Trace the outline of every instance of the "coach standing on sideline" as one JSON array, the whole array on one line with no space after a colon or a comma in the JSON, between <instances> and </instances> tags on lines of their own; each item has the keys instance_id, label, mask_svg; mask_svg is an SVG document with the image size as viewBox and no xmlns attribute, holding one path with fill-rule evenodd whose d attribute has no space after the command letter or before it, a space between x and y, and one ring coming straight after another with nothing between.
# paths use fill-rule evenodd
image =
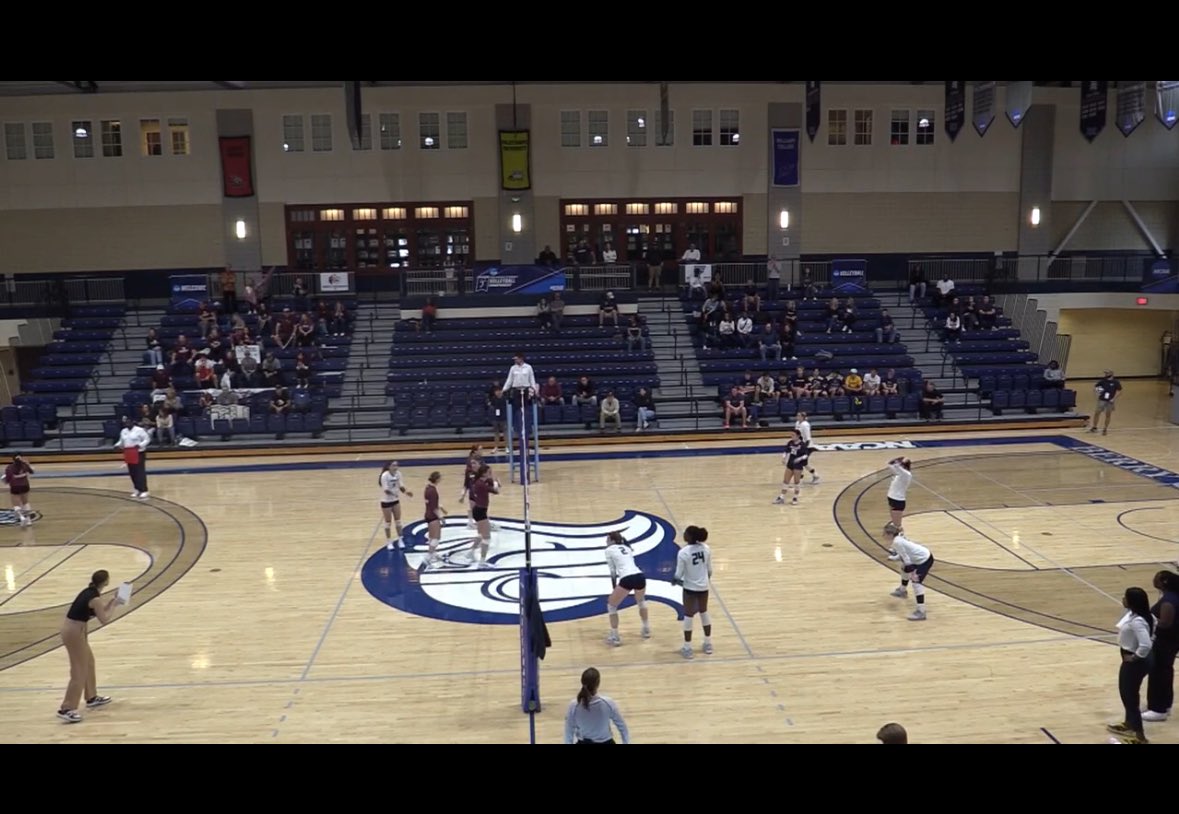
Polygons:
<instances>
[{"instance_id":1,"label":"coach standing on sideline","mask_svg":"<svg viewBox=\"0 0 1179 814\"><path fill-rule=\"evenodd\" d=\"M124 417L124 427L115 448L121 448L134 488L131 497L139 499L147 499L149 495L146 476L146 449L150 444L150 437L144 429L134 424L130 417Z\"/></svg>"}]
</instances>

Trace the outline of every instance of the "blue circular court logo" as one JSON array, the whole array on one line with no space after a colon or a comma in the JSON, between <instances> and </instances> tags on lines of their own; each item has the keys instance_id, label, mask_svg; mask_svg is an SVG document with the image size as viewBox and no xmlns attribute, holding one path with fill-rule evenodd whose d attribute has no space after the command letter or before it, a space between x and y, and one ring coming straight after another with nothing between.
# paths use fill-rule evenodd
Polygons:
<instances>
[{"instance_id":1,"label":"blue circular court logo","mask_svg":"<svg viewBox=\"0 0 1179 814\"><path fill-rule=\"evenodd\" d=\"M496 518L486 567L477 567L470 554L479 537L463 517L450 517L444 522L438 561L427 566L426 523L422 520L405 527L406 549L391 551L380 549L362 567L362 584L377 599L401 611L434 619L475 624L519 624L519 574L525 563L524 525L521 520ZM532 565L537 571L542 610L549 624L606 614L606 598L612 589L604 552L608 532L619 531L635 550L636 563L647 576L647 599L671 606L682 618L681 589L671 584L678 552L674 528L664 519L643 512L627 511L621 519L601 524L577 525L534 522L531 527ZM629 597L621 607L634 603Z\"/></svg>"}]
</instances>

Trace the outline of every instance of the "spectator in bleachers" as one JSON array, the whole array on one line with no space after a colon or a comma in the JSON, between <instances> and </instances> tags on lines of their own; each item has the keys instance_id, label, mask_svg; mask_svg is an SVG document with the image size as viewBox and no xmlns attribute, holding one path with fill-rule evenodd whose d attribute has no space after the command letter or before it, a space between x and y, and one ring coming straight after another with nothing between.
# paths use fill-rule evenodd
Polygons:
<instances>
[{"instance_id":1,"label":"spectator in bleachers","mask_svg":"<svg viewBox=\"0 0 1179 814\"><path fill-rule=\"evenodd\" d=\"M738 382L738 386L747 399L752 400L757 388L757 379L752 370L747 369L744 373L742 378Z\"/></svg>"},{"instance_id":2,"label":"spectator in bleachers","mask_svg":"<svg viewBox=\"0 0 1179 814\"><path fill-rule=\"evenodd\" d=\"M244 326L234 329L229 339L229 343L233 348L255 344L249 330L248 326Z\"/></svg>"},{"instance_id":3,"label":"spectator in bleachers","mask_svg":"<svg viewBox=\"0 0 1179 814\"><path fill-rule=\"evenodd\" d=\"M756 287L751 279L745 289L742 302L742 308L743 312L755 313L761 310L761 299Z\"/></svg>"},{"instance_id":4,"label":"spectator in bleachers","mask_svg":"<svg viewBox=\"0 0 1179 814\"><path fill-rule=\"evenodd\" d=\"M550 376L541 389L540 396L544 405L554 405L558 406L563 405L563 396L562 389L555 376Z\"/></svg>"},{"instance_id":5,"label":"spectator in bleachers","mask_svg":"<svg viewBox=\"0 0 1179 814\"><path fill-rule=\"evenodd\" d=\"M292 295L295 311L302 313L306 312L308 308L307 300L308 290L301 276L297 277L294 282L292 291Z\"/></svg>"},{"instance_id":6,"label":"spectator in bleachers","mask_svg":"<svg viewBox=\"0 0 1179 814\"><path fill-rule=\"evenodd\" d=\"M552 251L551 246L546 244L540 253L537 258L537 264L543 266L553 266L557 265L558 259L556 254Z\"/></svg>"},{"instance_id":7,"label":"spectator in bleachers","mask_svg":"<svg viewBox=\"0 0 1179 814\"><path fill-rule=\"evenodd\" d=\"M265 302L259 302L257 313L256 335L260 338L270 336L273 331L273 319L268 307Z\"/></svg>"},{"instance_id":8,"label":"spectator in bleachers","mask_svg":"<svg viewBox=\"0 0 1179 814\"><path fill-rule=\"evenodd\" d=\"M330 332L332 336L341 337L347 335L348 319L348 313L343 301L337 300L331 314L330 323Z\"/></svg>"},{"instance_id":9,"label":"spectator in bleachers","mask_svg":"<svg viewBox=\"0 0 1179 814\"><path fill-rule=\"evenodd\" d=\"M246 330L246 322L241 314L236 312L230 317L229 326L231 333L240 330Z\"/></svg>"},{"instance_id":10,"label":"spectator in bleachers","mask_svg":"<svg viewBox=\"0 0 1179 814\"><path fill-rule=\"evenodd\" d=\"M165 392L165 397L160 403L160 409L166 409L174 415L183 415L183 402L174 387L169 387Z\"/></svg>"},{"instance_id":11,"label":"spectator in bleachers","mask_svg":"<svg viewBox=\"0 0 1179 814\"><path fill-rule=\"evenodd\" d=\"M891 344L898 341L898 336L894 322L888 310L884 308L881 313L881 325L875 329L876 337L877 344Z\"/></svg>"},{"instance_id":12,"label":"spectator in bleachers","mask_svg":"<svg viewBox=\"0 0 1179 814\"><path fill-rule=\"evenodd\" d=\"M295 363L295 374L298 388L304 389L308 389L310 385L311 369L303 352L298 352Z\"/></svg>"},{"instance_id":13,"label":"spectator in bleachers","mask_svg":"<svg viewBox=\"0 0 1179 814\"><path fill-rule=\"evenodd\" d=\"M304 348L311 347L315 345L317 341L315 327L309 315L305 313L301 317L298 325L295 331L295 342L297 347Z\"/></svg>"},{"instance_id":14,"label":"spectator in bleachers","mask_svg":"<svg viewBox=\"0 0 1179 814\"><path fill-rule=\"evenodd\" d=\"M927 283L922 266L918 265L910 272L909 287L909 297L911 306L926 296Z\"/></svg>"},{"instance_id":15,"label":"spectator in bleachers","mask_svg":"<svg viewBox=\"0 0 1179 814\"><path fill-rule=\"evenodd\" d=\"M832 297L825 308L825 315L827 326L826 333L830 334L841 325L840 316L842 312L842 306L838 298Z\"/></svg>"},{"instance_id":16,"label":"spectator in bleachers","mask_svg":"<svg viewBox=\"0 0 1179 814\"><path fill-rule=\"evenodd\" d=\"M796 367L794 374L789 381L790 393L797 399L811 396L810 381L801 365L800 365ZM786 393L786 388L781 388L784 397Z\"/></svg>"},{"instance_id":17,"label":"spectator in bleachers","mask_svg":"<svg viewBox=\"0 0 1179 814\"><path fill-rule=\"evenodd\" d=\"M771 255L767 261L767 297L772 302L777 302L779 293L781 274L781 264L777 257Z\"/></svg>"},{"instance_id":18,"label":"spectator in bleachers","mask_svg":"<svg viewBox=\"0 0 1179 814\"><path fill-rule=\"evenodd\" d=\"M207 337L217 324L217 316L213 310L207 302L202 302L199 308L198 315L198 320L202 337Z\"/></svg>"},{"instance_id":19,"label":"spectator in bleachers","mask_svg":"<svg viewBox=\"0 0 1179 814\"><path fill-rule=\"evenodd\" d=\"M889 368L881 382L881 394L887 396L900 394L900 381L896 374L895 369Z\"/></svg>"},{"instance_id":20,"label":"spectator in bleachers","mask_svg":"<svg viewBox=\"0 0 1179 814\"><path fill-rule=\"evenodd\" d=\"M642 352L645 348L645 339L642 332L643 328L641 323L637 314L632 314L628 323L626 335L626 339L628 352Z\"/></svg>"},{"instance_id":21,"label":"spectator in bleachers","mask_svg":"<svg viewBox=\"0 0 1179 814\"><path fill-rule=\"evenodd\" d=\"M826 378L818 367L813 367L808 378L809 396L816 398L826 395Z\"/></svg>"},{"instance_id":22,"label":"spectator in bleachers","mask_svg":"<svg viewBox=\"0 0 1179 814\"><path fill-rule=\"evenodd\" d=\"M700 308L699 313L700 326L704 327L711 323L714 315L717 311L721 309L721 299L713 293L709 293Z\"/></svg>"},{"instance_id":23,"label":"spectator in bleachers","mask_svg":"<svg viewBox=\"0 0 1179 814\"><path fill-rule=\"evenodd\" d=\"M602 400L600 410L600 432L604 433L607 420L615 424L616 432L621 432L620 404L612 390L607 392L606 397Z\"/></svg>"},{"instance_id":24,"label":"spectator in bleachers","mask_svg":"<svg viewBox=\"0 0 1179 814\"><path fill-rule=\"evenodd\" d=\"M641 431L648 428L650 423L655 417L654 401L646 387L640 387L635 397L634 402L636 406L637 413L636 426L636 432Z\"/></svg>"},{"instance_id":25,"label":"spectator in bleachers","mask_svg":"<svg viewBox=\"0 0 1179 814\"><path fill-rule=\"evenodd\" d=\"M591 380L588 376L582 375L578 380L573 398L573 403L579 406L586 404L593 406L597 406L597 401L596 390Z\"/></svg>"},{"instance_id":26,"label":"spectator in bleachers","mask_svg":"<svg viewBox=\"0 0 1179 814\"><path fill-rule=\"evenodd\" d=\"M163 364L164 358L162 345L159 339L155 328L149 328L146 340L146 349L143 359L144 364L151 365L159 365Z\"/></svg>"},{"instance_id":27,"label":"spectator in bleachers","mask_svg":"<svg viewBox=\"0 0 1179 814\"><path fill-rule=\"evenodd\" d=\"M578 265L591 265L594 260L593 253L586 239L584 237L579 240L574 249L573 254L574 262Z\"/></svg>"},{"instance_id":28,"label":"spectator in bleachers","mask_svg":"<svg viewBox=\"0 0 1179 814\"><path fill-rule=\"evenodd\" d=\"M976 312L976 306L974 302L973 297L968 295L962 305L960 313L962 324L964 330L977 330L979 323Z\"/></svg>"},{"instance_id":29,"label":"spectator in bleachers","mask_svg":"<svg viewBox=\"0 0 1179 814\"><path fill-rule=\"evenodd\" d=\"M501 385L496 385L488 399L488 410L491 420L494 437L494 448L492 454L498 454L501 441L507 449L506 433L507 421L507 398Z\"/></svg>"},{"instance_id":30,"label":"spectator in bleachers","mask_svg":"<svg viewBox=\"0 0 1179 814\"><path fill-rule=\"evenodd\" d=\"M662 268L664 255L657 243L652 242L648 245L645 255L645 261L648 267L648 287L651 292L657 290L661 287L662 281Z\"/></svg>"},{"instance_id":31,"label":"spectator in bleachers","mask_svg":"<svg viewBox=\"0 0 1179 814\"><path fill-rule=\"evenodd\" d=\"M216 399L216 403L221 406L233 406L239 404L239 399L238 394L229 386L227 381L225 385L220 388Z\"/></svg>"},{"instance_id":32,"label":"spectator in bleachers","mask_svg":"<svg viewBox=\"0 0 1179 814\"><path fill-rule=\"evenodd\" d=\"M158 364L151 375L151 382L154 390L163 392L172 386L172 377L163 364Z\"/></svg>"},{"instance_id":33,"label":"spectator in bleachers","mask_svg":"<svg viewBox=\"0 0 1179 814\"><path fill-rule=\"evenodd\" d=\"M980 329L987 330L995 330L997 319L997 311L989 296L984 296L977 310L977 316Z\"/></svg>"},{"instance_id":34,"label":"spectator in bleachers","mask_svg":"<svg viewBox=\"0 0 1179 814\"><path fill-rule=\"evenodd\" d=\"M962 328L961 319L957 313L951 311L947 316L945 322L945 337L947 342L958 342L961 335Z\"/></svg>"},{"instance_id":35,"label":"spectator in bleachers","mask_svg":"<svg viewBox=\"0 0 1179 814\"><path fill-rule=\"evenodd\" d=\"M846 395L844 386L845 382L844 378L838 370L835 369L826 375L825 380L826 393L828 397L833 398Z\"/></svg>"},{"instance_id":36,"label":"spectator in bleachers","mask_svg":"<svg viewBox=\"0 0 1179 814\"><path fill-rule=\"evenodd\" d=\"M549 304L549 309L552 328L555 335L559 335L565 307L565 303L559 291L553 293L553 297Z\"/></svg>"},{"instance_id":37,"label":"spectator in bleachers","mask_svg":"<svg viewBox=\"0 0 1179 814\"><path fill-rule=\"evenodd\" d=\"M612 317L614 327L618 328L618 309L613 290L609 290L604 293L600 302L599 311L599 327L603 327L606 316Z\"/></svg>"},{"instance_id":38,"label":"spectator in bleachers","mask_svg":"<svg viewBox=\"0 0 1179 814\"><path fill-rule=\"evenodd\" d=\"M290 400L285 388L281 386L276 387L271 401L270 408L271 413L275 415L284 415L290 411Z\"/></svg>"},{"instance_id":39,"label":"spectator in bleachers","mask_svg":"<svg viewBox=\"0 0 1179 814\"><path fill-rule=\"evenodd\" d=\"M1043 388L1063 389L1065 385L1065 380L1064 371L1059 367L1059 362L1055 360L1051 360L1043 373Z\"/></svg>"},{"instance_id":40,"label":"spectator in bleachers","mask_svg":"<svg viewBox=\"0 0 1179 814\"><path fill-rule=\"evenodd\" d=\"M804 268L800 277L798 288L802 296L803 300L817 300L820 290L818 285L814 283L811 272L809 268Z\"/></svg>"},{"instance_id":41,"label":"spectator in bleachers","mask_svg":"<svg viewBox=\"0 0 1179 814\"><path fill-rule=\"evenodd\" d=\"M731 388L730 393L726 398L724 408L724 429L730 428L733 417L740 417L743 429L748 426L748 411L745 402L745 396L739 387L735 385Z\"/></svg>"},{"instance_id":42,"label":"spectator in bleachers","mask_svg":"<svg viewBox=\"0 0 1179 814\"><path fill-rule=\"evenodd\" d=\"M921 397L919 412L921 418L927 421L933 420L942 421L944 399L943 395L937 389L932 381L926 381Z\"/></svg>"},{"instance_id":43,"label":"spectator in bleachers","mask_svg":"<svg viewBox=\"0 0 1179 814\"><path fill-rule=\"evenodd\" d=\"M177 338L176 344L173 348L171 354L172 372L174 376L180 376L191 375L191 366L194 353L192 349L187 342L187 338L184 334L180 334Z\"/></svg>"},{"instance_id":44,"label":"spectator in bleachers","mask_svg":"<svg viewBox=\"0 0 1179 814\"><path fill-rule=\"evenodd\" d=\"M236 289L237 282L236 275L230 266L227 265L220 276L221 299L224 312L230 314L236 312L237 308Z\"/></svg>"},{"instance_id":45,"label":"spectator in bleachers","mask_svg":"<svg viewBox=\"0 0 1179 814\"><path fill-rule=\"evenodd\" d=\"M767 401L777 398L777 390L775 380L767 369L757 380L757 388L755 392L755 402L761 404Z\"/></svg>"},{"instance_id":46,"label":"spectator in bleachers","mask_svg":"<svg viewBox=\"0 0 1179 814\"><path fill-rule=\"evenodd\" d=\"M147 432L148 436L154 440L156 425L155 418L152 405L144 403L139 406L136 424Z\"/></svg>"},{"instance_id":47,"label":"spectator in bleachers","mask_svg":"<svg viewBox=\"0 0 1179 814\"><path fill-rule=\"evenodd\" d=\"M881 378L875 368L871 368L863 378L863 385L865 394L870 397L879 395L881 386Z\"/></svg>"},{"instance_id":48,"label":"spectator in bleachers","mask_svg":"<svg viewBox=\"0 0 1179 814\"><path fill-rule=\"evenodd\" d=\"M775 362L780 362L782 358L782 344L778 333L776 332L772 323L766 323L759 335L759 341L758 343L761 361L767 361L767 355L772 355Z\"/></svg>"},{"instance_id":49,"label":"spectator in bleachers","mask_svg":"<svg viewBox=\"0 0 1179 814\"><path fill-rule=\"evenodd\" d=\"M249 389L257 388L260 380L260 373L259 364L252 355L248 354L243 356L240 365L240 382L242 387Z\"/></svg>"},{"instance_id":50,"label":"spectator in bleachers","mask_svg":"<svg viewBox=\"0 0 1179 814\"><path fill-rule=\"evenodd\" d=\"M176 437L174 425L174 417L172 412L167 406L161 406L156 417L156 443L162 445L173 446L176 442Z\"/></svg>"},{"instance_id":51,"label":"spectator in bleachers","mask_svg":"<svg viewBox=\"0 0 1179 814\"><path fill-rule=\"evenodd\" d=\"M606 264L617 264L617 253L611 242L606 242L605 247L602 253L602 261Z\"/></svg>"},{"instance_id":52,"label":"spectator in bleachers","mask_svg":"<svg viewBox=\"0 0 1179 814\"><path fill-rule=\"evenodd\" d=\"M718 346L722 349L732 348L737 346L736 327L731 313L726 308L717 326Z\"/></svg>"},{"instance_id":53,"label":"spectator in bleachers","mask_svg":"<svg viewBox=\"0 0 1179 814\"><path fill-rule=\"evenodd\" d=\"M275 356L273 352L267 352L262 364L262 370L263 380L266 387L278 387L281 382L281 365Z\"/></svg>"},{"instance_id":54,"label":"spectator in bleachers","mask_svg":"<svg viewBox=\"0 0 1179 814\"><path fill-rule=\"evenodd\" d=\"M314 304L312 321L315 328L316 335L321 338L329 335L328 324L331 314L331 307L324 299L320 298Z\"/></svg>"},{"instance_id":55,"label":"spectator in bleachers","mask_svg":"<svg viewBox=\"0 0 1179 814\"><path fill-rule=\"evenodd\" d=\"M195 370L195 377L197 382L197 386L202 389L214 389L216 386L216 376L213 364L206 355L202 355L196 359Z\"/></svg>"},{"instance_id":56,"label":"spectator in bleachers","mask_svg":"<svg viewBox=\"0 0 1179 814\"><path fill-rule=\"evenodd\" d=\"M776 385L780 398L784 399L792 397L793 391L792 385L793 377L784 371L779 371L776 381Z\"/></svg>"},{"instance_id":57,"label":"spectator in bleachers","mask_svg":"<svg viewBox=\"0 0 1179 814\"><path fill-rule=\"evenodd\" d=\"M216 327L209 334L206 340L206 349L202 352L211 359L218 360L222 358L224 351L224 345L220 333Z\"/></svg>"},{"instance_id":58,"label":"spectator in bleachers","mask_svg":"<svg viewBox=\"0 0 1179 814\"><path fill-rule=\"evenodd\" d=\"M274 322L274 332L272 338L275 344L282 349L289 347L294 340L295 324L293 313L289 307L284 307L283 311Z\"/></svg>"},{"instance_id":59,"label":"spectator in bleachers","mask_svg":"<svg viewBox=\"0 0 1179 814\"><path fill-rule=\"evenodd\" d=\"M858 369L852 368L843 382L844 394L849 398L852 414L858 418L864 407L864 401L865 393L863 377L858 373Z\"/></svg>"},{"instance_id":60,"label":"spectator in bleachers","mask_svg":"<svg viewBox=\"0 0 1179 814\"><path fill-rule=\"evenodd\" d=\"M688 277L688 298L690 302L704 301L708 297L700 271L696 267Z\"/></svg>"},{"instance_id":61,"label":"spectator in bleachers","mask_svg":"<svg viewBox=\"0 0 1179 814\"><path fill-rule=\"evenodd\" d=\"M736 324L736 330L738 343L743 348L748 348L752 347L754 340L753 329L754 325L753 320L748 312L744 312L738 318Z\"/></svg>"},{"instance_id":62,"label":"spectator in bleachers","mask_svg":"<svg viewBox=\"0 0 1179 814\"><path fill-rule=\"evenodd\" d=\"M537 305L537 313L538 323L541 331L547 331L551 329L552 325L552 317L548 298L542 296Z\"/></svg>"},{"instance_id":63,"label":"spectator in bleachers","mask_svg":"<svg viewBox=\"0 0 1179 814\"><path fill-rule=\"evenodd\" d=\"M432 333L432 329L437 318L437 307L432 297L428 297L421 309L420 324L420 330L428 334Z\"/></svg>"},{"instance_id":64,"label":"spectator in bleachers","mask_svg":"<svg viewBox=\"0 0 1179 814\"><path fill-rule=\"evenodd\" d=\"M936 284L937 293L934 304L939 307L950 301L955 287L954 281L950 278L948 274L943 274L943 276Z\"/></svg>"}]
</instances>

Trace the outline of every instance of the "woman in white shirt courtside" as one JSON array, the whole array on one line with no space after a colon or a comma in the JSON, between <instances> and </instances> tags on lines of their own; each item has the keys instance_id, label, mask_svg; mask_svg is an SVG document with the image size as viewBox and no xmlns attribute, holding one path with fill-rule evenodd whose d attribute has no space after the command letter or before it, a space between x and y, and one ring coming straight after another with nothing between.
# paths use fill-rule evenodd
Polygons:
<instances>
[{"instance_id":1,"label":"woman in white shirt courtside","mask_svg":"<svg viewBox=\"0 0 1179 814\"><path fill-rule=\"evenodd\" d=\"M383 516L387 550L394 550L395 542L391 535L391 525L395 524L397 533L396 547L402 547L403 530L400 500L401 493L410 498L414 495L402 485L402 478L397 461L392 461L383 468L379 476L380 496L380 505Z\"/></svg>"},{"instance_id":2,"label":"woman in white shirt courtside","mask_svg":"<svg viewBox=\"0 0 1179 814\"><path fill-rule=\"evenodd\" d=\"M907 492L912 482L911 463L910 459L903 457L899 457L890 461L888 465L893 475L887 494L891 522L896 525L899 529L903 529L902 522L907 503Z\"/></svg>"},{"instance_id":3,"label":"woman in white shirt courtside","mask_svg":"<svg viewBox=\"0 0 1179 814\"><path fill-rule=\"evenodd\" d=\"M618 729L623 744L629 744L629 731L616 703L609 697L598 694L600 683L600 672L595 668L590 667L583 672L581 679L582 687L577 696L569 705L566 718L564 743L569 744L615 744L610 727L611 720Z\"/></svg>"},{"instance_id":4,"label":"woman in white shirt courtside","mask_svg":"<svg viewBox=\"0 0 1179 814\"><path fill-rule=\"evenodd\" d=\"M618 609L622 601L633 591L642 623L641 634L643 638L650 638L647 603L645 597L646 579L644 573L636 566L634 552L619 532L613 531L608 534L605 556L614 588L607 600L607 607L611 628L605 642L613 646L620 646L622 642L618 632Z\"/></svg>"},{"instance_id":5,"label":"woman in white shirt courtside","mask_svg":"<svg viewBox=\"0 0 1179 814\"><path fill-rule=\"evenodd\" d=\"M1153 646L1152 637L1154 633L1155 621L1146 591L1138 587L1126 588L1122 603L1127 612L1117 624L1121 659L1118 682L1119 694L1124 707L1124 719L1122 723L1109 725L1107 729L1129 743L1147 743L1143 727L1140 705L1140 689L1149 669L1149 659Z\"/></svg>"},{"instance_id":6,"label":"woman in white shirt courtside","mask_svg":"<svg viewBox=\"0 0 1179 814\"><path fill-rule=\"evenodd\" d=\"M673 583L682 586L684 612L683 627L684 643L681 652L685 659L694 658L691 642L694 617L699 613L704 635L703 652L710 655L713 651L711 640L711 620L708 610L709 589L712 573L710 548L706 543L709 534L705 527L688 526L683 533L684 545L678 553Z\"/></svg>"}]
</instances>

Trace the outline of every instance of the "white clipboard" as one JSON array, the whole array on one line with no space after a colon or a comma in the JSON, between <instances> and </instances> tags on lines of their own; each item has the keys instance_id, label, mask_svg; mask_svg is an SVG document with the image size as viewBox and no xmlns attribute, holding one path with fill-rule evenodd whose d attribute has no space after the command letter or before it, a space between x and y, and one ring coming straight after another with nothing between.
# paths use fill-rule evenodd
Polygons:
<instances>
[{"instance_id":1,"label":"white clipboard","mask_svg":"<svg viewBox=\"0 0 1179 814\"><path fill-rule=\"evenodd\" d=\"M117 587L117 597L121 604L128 604L132 596L133 588L131 583L123 582Z\"/></svg>"}]
</instances>

